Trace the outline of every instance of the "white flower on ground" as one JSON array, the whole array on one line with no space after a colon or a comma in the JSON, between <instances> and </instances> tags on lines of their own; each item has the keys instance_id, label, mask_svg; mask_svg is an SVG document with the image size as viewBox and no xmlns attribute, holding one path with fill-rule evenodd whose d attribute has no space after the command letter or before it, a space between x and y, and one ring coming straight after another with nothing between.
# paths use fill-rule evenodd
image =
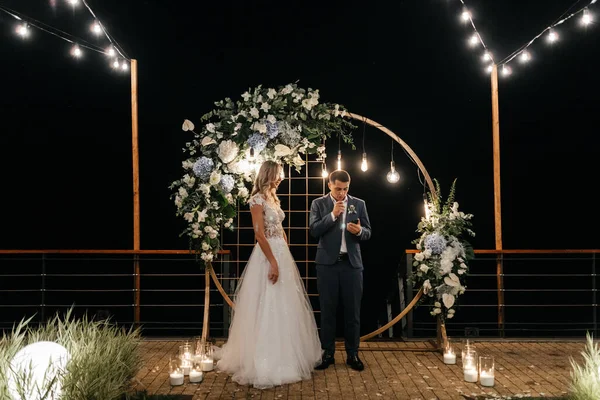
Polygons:
<instances>
[{"instance_id":1,"label":"white flower on ground","mask_svg":"<svg viewBox=\"0 0 600 400\"><path fill-rule=\"evenodd\" d=\"M230 140L223 140L219 145L217 150L217 154L222 161L226 164L231 162L237 157L239 149L237 145L234 141Z\"/></svg>"},{"instance_id":2,"label":"white flower on ground","mask_svg":"<svg viewBox=\"0 0 600 400\"><path fill-rule=\"evenodd\" d=\"M185 119L182 125L182 130L185 131L193 131L195 128L194 124L189 120L187 119Z\"/></svg>"}]
</instances>

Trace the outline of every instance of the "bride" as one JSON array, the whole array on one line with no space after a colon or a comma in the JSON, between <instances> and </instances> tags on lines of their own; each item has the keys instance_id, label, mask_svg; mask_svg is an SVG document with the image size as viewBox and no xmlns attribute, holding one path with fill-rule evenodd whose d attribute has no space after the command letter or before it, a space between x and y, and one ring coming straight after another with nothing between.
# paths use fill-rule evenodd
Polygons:
<instances>
[{"instance_id":1,"label":"bride","mask_svg":"<svg viewBox=\"0 0 600 400\"><path fill-rule=\"evenodd\" d=\"M295 262L288 246L282 223L285 217L275 191L282 180L282 167L274 161L266 161L260 166L249 201L255 235L257 242L242 275L235 294L235 311L227 342L223 348L217 368L233 375L231 380L244 385L249 384L261 389L311 378L312 369L321 362L321 346L313 312Z\"/></svg>"}]
</instances>

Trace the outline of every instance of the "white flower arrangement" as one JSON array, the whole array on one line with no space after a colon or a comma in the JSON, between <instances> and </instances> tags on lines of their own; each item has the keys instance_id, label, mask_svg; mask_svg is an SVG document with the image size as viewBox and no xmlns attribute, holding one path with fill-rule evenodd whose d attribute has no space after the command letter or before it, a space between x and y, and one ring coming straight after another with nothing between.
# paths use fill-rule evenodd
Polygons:
<instances>
[{"instance_id":1,"label":"white flower arrangement","mask_svg":"<svg viewBox=\"0 0 600 400\"><path fill-rule=\"evenodd\" d=\"M242 94L240 100L234 101L229 98L216 102L216 108L200 118L203 124L197 132L194 123L186 119L182 125L182 130L194 134L193 139L187 143L183 151L189 156L181 163L185 173L182 178L172 183L170 187L174 192L171 197L177 208L176 215L184 218L188 225L181 234L189 237L191 247L204 262L212 261L220 247L220 227L233 229L238 201L245 203L249 195L249 185L262 161L271 160L289 164L299 171L304 164L302 154L317 154L318 159L326 158L324 142L326 138L337 135L354 148L352 137L346 130L355 126L343 118L347 112L338 104L319 103L320 95L318 90L298 88L296 84L289 84L278 89L257 87Z\"/></svg>"},{"instance_id":2,"label":"white flower arrangement","mask_svg":"<svg viewBox=\"0 0 600 400\"><path fill-rule=\"evenodd\" d=\"M410 278L415 287L422 287L424 295L421 299L421 303L425 303L432 307L430 314L436 317L439 316L444 319L450 319L454 317L458 303L458 296L463 294L466 289L466 278L469 270L468 263L474 256L471 245L462 237L466 234L474 237L476 235L470 228L473 215L460 212L458 203L454 201L456 180L452 186L447 201L442 204L441 194L438 182L436 181L438 197L433 199L430 195L429 200L426 204L426 216L422 218L417 230L422 235L413 242L419 251L414 257L413 268Z\"/></svg>"}]
</instances>

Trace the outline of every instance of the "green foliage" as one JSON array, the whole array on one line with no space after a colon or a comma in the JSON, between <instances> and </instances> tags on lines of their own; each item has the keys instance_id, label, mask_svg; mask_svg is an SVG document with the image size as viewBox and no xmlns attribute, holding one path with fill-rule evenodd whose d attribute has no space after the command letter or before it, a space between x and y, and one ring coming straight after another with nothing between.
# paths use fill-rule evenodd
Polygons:
<instances>
[{"instance_id":1,"label":"green foliage","mask_svg":"<svg viewBox=\"0 0 600 400\"><path fill-rule=\"evenodd\" d=\"M571 399L576 400L595 400L600 399L600 351L598 344L594 343L592 336L588 333L586 336L587 340L586 347L581 353L583 357L583 365L579 365L571 356L570 361L572 367L571 376L572 380L569 389Z\"/></svg>"},{"instance_id":2,"label":"green foliage","mask_svg":"<svg viewBox=\"0 0 600 400\"><path fill-rule=\"evenodd\" d=\"M59 372L59 377L62 381L62 400L107 400L120 399L128 392L132 380L141 366L141 357L139 352L140 336L139 330L126 330L112 324L108 321L92 321L86 316L77 319L73 317L71 308L62 319L58 314L45 324L38 326L29 326L30 320L22 321L14 327L10 333L3 336L0 342L0 399L10 399L7 384L9 374L11 370L10 362L18 351L27 345L42 341L56 342L68 350L70 358L65 371ZM19 387L26 387L25 377L19 375L16 380Z\"/></svg>"}]
</instances>

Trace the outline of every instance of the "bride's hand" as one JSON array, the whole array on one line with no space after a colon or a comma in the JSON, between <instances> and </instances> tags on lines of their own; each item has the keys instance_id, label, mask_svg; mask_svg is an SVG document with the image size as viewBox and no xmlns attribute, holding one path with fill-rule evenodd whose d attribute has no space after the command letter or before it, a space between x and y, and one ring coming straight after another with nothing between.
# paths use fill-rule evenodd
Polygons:
<instances>
[{"instance_id":1,"label":"bride's hand","mask_svg":"<svg viewBox=\"0 0 600 400\"><path fill-rule=\"evenodd\" d=\"M278 265L276 261L274 261L270 263L270 267L268 275L268 278L274 285L277 281L279 276L279 272Z\"/></svg>"}]
</instances>

